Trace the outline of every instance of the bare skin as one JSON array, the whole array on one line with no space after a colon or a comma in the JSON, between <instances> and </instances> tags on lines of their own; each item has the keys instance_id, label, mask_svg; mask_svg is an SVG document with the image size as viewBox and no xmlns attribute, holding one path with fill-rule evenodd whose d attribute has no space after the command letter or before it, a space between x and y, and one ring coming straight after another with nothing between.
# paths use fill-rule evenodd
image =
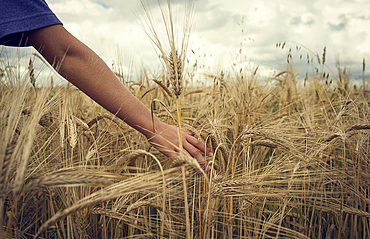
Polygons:
<instances>
[{"instance_id":1,"label":"bare skin","mask_svg":"<svg viewBox=\"0 0 370 239\"><path fill-rule=\"evenodd\" d=\"M29 43L42 54L42 55L58 72L62 76L77 87L107 110L116 115L145 136L149 142L162 152L166 156L173 158L177 156L179 141L178 143L177 127L164 123L154 116L155 133L153 130L153 124L150 110L144 105L133 95L128 90L117 78L101 58L94 52L71 34L61 25L56 25L31 31L26 33ZM194 137L190 132L183 130L182 132L183 149L198 161L204 168L207 164L201 152L205 153L211 157L212 153L204 144ZM58 68L58 62L63 62Z\"/></svg>"}]
</instances>

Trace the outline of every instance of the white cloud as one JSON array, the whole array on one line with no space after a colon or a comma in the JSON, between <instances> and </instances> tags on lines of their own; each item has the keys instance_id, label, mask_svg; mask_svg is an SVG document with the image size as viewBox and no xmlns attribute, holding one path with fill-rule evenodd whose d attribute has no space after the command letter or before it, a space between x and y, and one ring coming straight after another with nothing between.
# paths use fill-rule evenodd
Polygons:
<instances>
[{"instance_id":1,"label":"white cloud","mask_svg":"<svg viewBox=\"0 0 370 239\"><path fill-rule=\"evenodd\" d=\"M240 63L241 59L248 65L254 66L262 64L261 70L269 71L273 68L284 67L286 60L286 56L290 47L294 49L297 43L303 45L315 53L322 54L323 46L327 47L327 62L333 66L337 55L344 61L357 65L361 63L363 57L370 58L370 52L369 40L370 34L370 2L366 0L349 1L325 0L306 1L302 0L263 0L259 1L243 0L199 0L191 47L197 54L190 57L201 65L220 68L230 66L234 63ZM124 54L119 57L129 57L139 69L143 61L145 65L152 67L159 66L159 61L149 40L138 23L139 20L135 14L141 11L140 0L47 0L50 7L62 21L67 30L89 46L95 51L109 64L117 57L118 46ZM150 1L154 18L158 20L158 25L162 24L156 1ZM275 43L289 41L284 50L276 49ZM296 57L295 61L299 61L300 53L294 53ZM242 56L237 55L242 46ZM304 58L309 51L302 51ZM183 1L172 1L181 5Z\"/></svg>"}]
</instances>

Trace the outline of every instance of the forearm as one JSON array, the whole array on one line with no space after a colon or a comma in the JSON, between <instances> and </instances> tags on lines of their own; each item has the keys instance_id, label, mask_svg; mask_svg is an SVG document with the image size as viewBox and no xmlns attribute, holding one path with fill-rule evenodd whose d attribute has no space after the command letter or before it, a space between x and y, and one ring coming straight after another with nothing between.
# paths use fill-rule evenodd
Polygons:
<instances>
[{"instance_id":1,"label":"forearm","mask_svg":"<svg viewBox=\"0 0 370 239\"><path fill-rule=\"evenodd\" d=\"M148 131L152 131L152 126L151 113L146 106L141 103L117 78L109 68L94 52L87 48L85 53L81 54L67 53L64 59L59 72L63 76L73 84L84 92L103 107L121 119L134 128L145 135L147 135Z\"/></svg>"},{"instance_id":2,"label":"forearm","mask_svg":"<svg viewBox=\"0 0 370 239\"><path fill-rule=\"evenodd\" d=\"M40 52L49 63L53 65L58 72L61 75L103 107L109 111L146 136L151 137L152 128L151 112L133 95L129 91L118 79L101 58L93 51L71 35L61 26L55 26L36 31L29 35L31 44ZM155 123L161 123L158 119L154 117Z\"/></svg>"}]
</instances>

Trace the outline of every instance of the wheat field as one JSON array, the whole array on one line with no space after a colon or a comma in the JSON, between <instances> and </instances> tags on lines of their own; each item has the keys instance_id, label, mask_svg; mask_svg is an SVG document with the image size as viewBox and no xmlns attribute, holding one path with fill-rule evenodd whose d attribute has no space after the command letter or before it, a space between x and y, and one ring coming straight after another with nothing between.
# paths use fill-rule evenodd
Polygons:
<instances>
[{"instance_id":1,"label":"wheat field","mask_svg":"<svg viewBox=\"0 0 370 239\"><path fill-rule=\"evenodd\" d=\"M349 72L338 64L336 73L325 65L325 48L322 56L316 55L308 63L318 68L299 81L292 63L292 55L287 57L286 69L267 79L261 79L257 69L216 70L206 75L210 83L194 88L184 65L187 43L182 42L182 48L176 48L174 38L168 35L170 50L163 49L160 40L153 42L162 54L163 68L154 75L143 73L131 81L126 80L119 68L113 69L122 83L162 121L188 130L212 150L213 157L204 156L211 166L210 172L198 168L199 164L181 155L172 161L147 142L146 138L72 86L55 86L51 78L42 88L35 85L38 76L33 67L35 61L42 62L38 57L32 56L24 71L12 68L2 69L0 92L0 238L321 238L370 238L369 207L370 178L369 153L370 114L369 93L365 87L354 87ZM191 174L185 177L181 167L186 167ZM190 34L190 27L186 25L185 38ZM285 43L276 46L284 48Z\"/></svg>"},{"instance_id":2,"label":"wheat field","mask_svg":"<svg viewBox=\"0 0 370 239\"><path fill-rule=\"evenodd\" d=\"M22 80L9 74L9 82L2 84L0 105L1 125L1 190L0 198L1 232L4 238L143 238L185 238L188 232L191 238L365 238L370 235L369 214L369 105L366 91L350 90L349 77L342 72L333 78L331 84L320 75L310 74L304 86L297 83L293 69L288 67L267 82L259 80L255 72L220 72L209 76L214 84L209 86L183 89L181 108L182 127L192 132L214 152L213 158L206 157L213 169L201 175L185 160L177 159L172 162L150 145L144 137L95 103L77 89L70 87L32 87L27 71ZM164 74L152 79L144 75L133 82L125 82L128 88L162 120L170 124L176 124L176 99L168 88L170 84ZM191 174L184 180L178 167L187 166Z\"/></svg>"}]
</instances>

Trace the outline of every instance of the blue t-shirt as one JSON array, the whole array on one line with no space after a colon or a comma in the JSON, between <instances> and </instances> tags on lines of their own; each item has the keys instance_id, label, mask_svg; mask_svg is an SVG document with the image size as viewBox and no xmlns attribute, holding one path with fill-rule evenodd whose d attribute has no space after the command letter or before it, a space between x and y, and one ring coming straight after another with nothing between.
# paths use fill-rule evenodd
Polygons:
<instances>
[{"instance_id":1,"label":"blue t-shirt","mask_svg":"<svg viewBox=\"0 0 370 239\"><path fill-rule=\"evenodd\" d=\"M2 0L0 4L0 45L17 46L28 46L26 39L22 38L24 32L62 23L51 10L48 6L45 0Z\"/></svg>"}]
</instances>

